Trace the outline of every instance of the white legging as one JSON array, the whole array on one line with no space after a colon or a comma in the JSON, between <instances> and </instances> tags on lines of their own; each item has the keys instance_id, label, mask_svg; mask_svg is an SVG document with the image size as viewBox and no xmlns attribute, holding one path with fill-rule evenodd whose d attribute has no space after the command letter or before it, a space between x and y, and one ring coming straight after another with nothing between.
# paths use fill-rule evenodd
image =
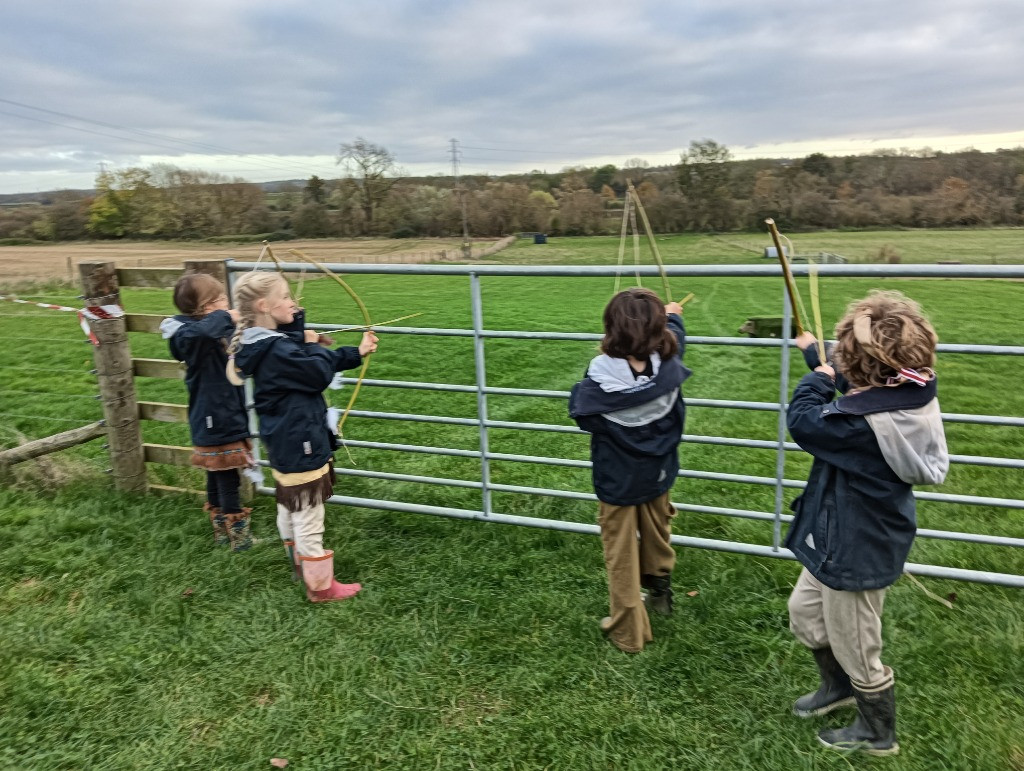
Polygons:
<instances>
[{"instance_id":1,"label":"white legging","mask_svg":"<svg viewBox=\"0 0 1024 771\"><path fill-rule=\"evenodd\" d=\"M296 554L307 557L322 557L326 553L323 547L325 508L322 502L296 511L290 511L282 505L278 504L277 524L282 540L294 541Z\"/></svg>"}]
</instances>

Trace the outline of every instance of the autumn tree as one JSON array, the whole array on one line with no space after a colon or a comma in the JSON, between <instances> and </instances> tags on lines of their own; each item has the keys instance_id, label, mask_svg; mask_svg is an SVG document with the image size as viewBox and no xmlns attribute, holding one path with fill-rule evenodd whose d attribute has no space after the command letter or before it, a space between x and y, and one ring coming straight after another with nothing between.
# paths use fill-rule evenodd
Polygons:
<instances>
[{"instance_id":1,"label":"autumn tree","mask_svg":"<svg viewBox=\"0 0 1024 771\"><path fill-rule=\"evenodd\" d=\"M354 142L341 144L336 163L343 165L350 179L354 180L358 187L360 202L367 232L373 232L374 216L378 208L401 177L401 172L396 165L394 156L385 148L374 144L358 136Z\"/></svg>"},{"instance_id":2,"label":"autumn tree","mask_svg":"<svg viewBox=\"0 0 1024 771\"><path fill-rule=\"evenodd\" d=\"M727 230L733 226L733 202L729 188L730 169L727 164L731 156L727 147L709 139L691 142L689 150L683 155L677 168L679 188L686 201L689 228L695 230Z\"/></svg>"}]
</instances>

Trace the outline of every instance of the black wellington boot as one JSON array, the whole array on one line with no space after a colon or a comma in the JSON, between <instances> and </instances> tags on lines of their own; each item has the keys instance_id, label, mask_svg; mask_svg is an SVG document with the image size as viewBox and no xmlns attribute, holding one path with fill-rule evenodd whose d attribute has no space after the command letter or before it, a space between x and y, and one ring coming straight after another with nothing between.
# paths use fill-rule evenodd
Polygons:
<instances>
[{"instance_id":1,"label":"black wellington boot","mask_svg":"<svg viewBox=\"0 0 1024 771\"><path fill-rule=\"evenodd\" d=\"M646 603L647 608L655 611L662 615L668 616L672 614L673 604L673 593L671 587L671 575L658 576L646 574L641 576L641 586L649 591Z\"/></svg>"},{"instance_id":2,"label":"black wellington boot","mask_svg":"<svg viewBox=\"0 0 1024 771\"><path fill-rule=\"evenodd\" d=\"M848 676L834 656L831 647L811 650L819 669L821 680L818 690L800 697L793 705L793 713L799 717L807 718L826 714L838 708L855 704L854 691Z\"/></svg>"},{"instance_id":3,"label":"black wellington boot","mask_svg":"<svg viewBox=\"0 0 1024 771\"><path fill-rule=\"evenodd\" d=\"M881 691L870 693L854 690L858 708L858 716L852 725L842 728L825 730L819 733L819 741L828 748L844 752L860 751L873 756L898 755L899 749L895 731L895 708L894 685Z\"/></svg>"}]
</instances>

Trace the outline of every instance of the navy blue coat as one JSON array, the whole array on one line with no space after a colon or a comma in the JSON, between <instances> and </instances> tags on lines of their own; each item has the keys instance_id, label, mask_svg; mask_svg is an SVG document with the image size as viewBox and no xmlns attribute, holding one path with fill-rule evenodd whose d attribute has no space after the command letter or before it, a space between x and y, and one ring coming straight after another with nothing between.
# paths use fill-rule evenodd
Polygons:
<instances>
[{"instance_id":1,"label":"navy blue coat","mask_svg":"<svg viewBox=\"0 0 1024 771\"><path fill-rule=\"evenodd\" d=\"M899 579L916 533L916 508L910 483L900 478L887 461L879 441L866 415L885 412L920 409L936 398L936 380L923 387L910 383L891 388L874 388L835 400L836 384L823 373L812 372L804 376L795 390L787 414L787 426L794 440L814 458L806 489L791 505L795 515L784 543L811 574L833 590L863 591L886 587ZM808 363L816 366L817 356L807 355Z\"/></svg>"},{"instance_id":2,"label":"navy blue coat","mask_svg":"<svg viewBox=\"0 0 1024 771\"><path fill-rule=\"evenodd\" d=\"M668 317L668 328L676 335L679 345L679 356L661 362L660 371L644 385L624 391L606 392L588 376L572 388L569 404L569 414L581 428L591 434L592 481L598 500L615 505L636 505L656 498L670 489L677 478L679 467L678 452L685 421L685 404L678 390L691 373L682 363L685 347L685 331L681 317L671 313ZM674 391L678 393L675 402L666 414L643 424L626 426L606 418L605 414L633 408L647 403Z\"/></svg>"},{"instance_id":3,"label":"navy blue coat","mask_svg":"<svg viewBox=\"0 0 1024 771\"><path fill-rule=\"evenodd\" d=\"M242 387L231 385L226 376L227 355L224 342L235 332L235 326L228 311L216 310L199 319L189 316L179 315L163 321L161 327L164 337L168 339L171 355L187 365L185 382L188 390L188 417L193 444L199 446L216 446L245 439L250 436Z\"/></svg>"},{"instance_id":4,"label":"navy blue coat","mask_svg":"<svg viewBox=\"0 0 1024 771\"><path fill-rule=\"evenodd\" d=\"M296 473L318 469L329 461L338 442L326 423L327 405L322 393L332 380L335 372L358 367L363 360L356 347L344 346L332 351L316 343L299 342L291 334L259 328L244 330L241 348L235 358L236 365L246 375L254 378L254 401L260 424L260 438L266 448L272 468L284 473Z\"/></svg>"}]
</instances>

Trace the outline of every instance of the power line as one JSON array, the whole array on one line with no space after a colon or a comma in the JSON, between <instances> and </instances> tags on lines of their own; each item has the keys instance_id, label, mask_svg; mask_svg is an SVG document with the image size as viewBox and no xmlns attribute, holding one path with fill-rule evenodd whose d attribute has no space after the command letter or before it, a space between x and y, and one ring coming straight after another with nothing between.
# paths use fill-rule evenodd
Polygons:
<instances>
[{"instance_id":1,"label":"power line","mask_svg":"<svg viewBox=\"0 0 1024 771\"><path fill-rule=\"evenodd\" d=\"M269 170L296 171L299 167L281 165L253 158L254 154L206 143L182 139L121 125L95 120L81 116L40 107L8 99L0 98L0 102L18 107L89 124L160 140L160 142L143 139L130 139L125 137L31 116L3 111L0 114L64 128L123 141L135 141L169 150L180 152L182 149L199 148L233 156L249 158L251 163L256 163ZM170 142L184 147L166 145L161 142Z\"/></svg>"}]
</instances>

